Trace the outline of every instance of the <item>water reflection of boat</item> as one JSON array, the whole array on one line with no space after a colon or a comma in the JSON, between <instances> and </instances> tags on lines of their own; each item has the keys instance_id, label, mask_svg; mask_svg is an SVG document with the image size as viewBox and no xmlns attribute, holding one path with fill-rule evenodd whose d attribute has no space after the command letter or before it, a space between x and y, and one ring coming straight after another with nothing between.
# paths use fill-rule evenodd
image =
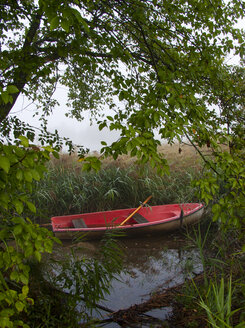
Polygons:
<instances>
[{"instance_id":1,"label":"water reflection of boat","mask_svg":"<svg viewBox=\"0 0 245 328\"><path fill-rule=\"evenodd\" d=\"M109 229L118 229L125 232L127 236L132 236L151 233L172 231L186 225L198 222L201 218L204 210L203 204L197 203L186 203L184 204L174 204L166 205L141 207L137 209L126 209L89 213L75 215L59 216L51 218L52 228L55 235L61 239L71 239L78 236L82 233L86 233L86 239L95 239L99 238Z\"/></svg>"}]
</instances>

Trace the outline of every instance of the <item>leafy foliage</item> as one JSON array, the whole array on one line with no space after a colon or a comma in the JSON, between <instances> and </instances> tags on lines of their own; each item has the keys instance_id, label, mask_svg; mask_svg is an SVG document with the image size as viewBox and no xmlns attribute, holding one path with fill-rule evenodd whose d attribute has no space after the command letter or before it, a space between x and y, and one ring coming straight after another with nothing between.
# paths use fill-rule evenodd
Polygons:
<instances>
[{"instance_id":1,"label":"leafy foliage","mask_svg":"<svg viewBox=\"0 0 245 328\"><path fill-rule=\"evenodd\" d=\"M34 146L30 145L26 137L21 136L15 145L8 145L0 144L0 205L1 211L0 222L1 226L0 237L0 304L1 308L0 315L0 327L28 327L18 317L19 313L26 310L29 304L33 304L33 299L28 296L29 292L29 272L28 259L33 258L37 261L41 260L42 253L52 251L52 246L55 239L50 232L32 223L28 218L22 217L22 214L29 212L35 213L36 209L29 196L32 191L33 180L39 181L43 175L45 168L45 163L50 157L51 148L46 147L42 150Z\"/></svg>"},{"instance_id":2,"label":"leafy foliage","mask_svg":"<svg viewBox=\"0 0 245 328\"><path fill-rule=\"evenodd\" d=\"M33 326L48 327L80 327L81 322L88 322L87 325L92 327L91 316L95 314L97 307L100 308L99 301L105 298L109 291L110 284L112 279L117 278L122 269L122 258L123 254L118 244L118 237L122 236L122 232L110 231L104 237L100 244L100 246L92 258L85 256L83 247L80 242L75 248L69 248L62 252L62 256L55 254L48 262L48 268L44 261L41 267L36 268L32 264L31 269L41 282L41 295L36 293L34 288L31 288L38 306L29 308L27 321Z\"/></svg>"},{"instance_id":3,"label":"leafy foliage","mask_svg":"<svg viewBox=\"0 0 245 328\"><path fill-rule=\"evenodd\" d=\"M228 228L229 226L233 226L241 230L244 225L245 203L245 182L244 159L244 155L243 150L236 150L235 152L231 152L228 150L218 150L218 146L213 152L214 156L212 160L206 160L206 171L203 179L196 182L194 186L198 186L200 192L200 196L207 204L211 203L215 203L212 208L214 221L218 221L222 224L223 228Z\"/></svg>"},{"instance_id":4,"label":"leafy foliage","mask_svg":"<svg viewBox=\"0 0 245 328\"><path fill-rule=\"evenodd\" d=\"M101 243L101 247L97 259L91 259L83 257L81 261L73 251L72 260L67 263L67 267L62 269L60 274L56 278L59 285L63 281L62 289L70 290L72 294L86 302L86 308L92 310L97 302L105 298L105 295L109 293L110 282L115 276L121 272L122 266L122 252L116 241L116 238L122 236L122 233L113 231L107 233Z\"/></svg>"},{"instance_id":5,"label":"leafy foliage","mask_svg":"<svg viewBox=\"0 0 245 328\"><path fill-rule=\"evenodd\" d=\"M28 295L28 270L24 261L34 255L38 261L42 252L51 250L51 237L43 230L27 221L25 211L36 211L28 196L32 191L32 183L39 180L43 174L45 160L49 159L50 148L36 149L29 145L28 139L33 141L36 134L32 128L8 116L21 93L37 104L37 111L42 121L42 132L37 139L42 145L51 144L58 150L62 144L57 131L53 134L47 133L47 117L57 103L54 94L58 82L69 88L68 100L70 109L67 115L83 120L83 110L89 110L93 121L97 122L100 129L107 128L120 131L120 140L109 145L102 141L101 157L112 156L115 160L119 155L128 153L142 163L148 162L159 173L167 172L168 167L164 156L158 152L159 141L153 132L157 132L160 138L170 143L187 138L199 152L206 165L206 178L197 183L202 198L208 203L214 197L218 197L213 208L214 219L241 229L244 225L244 121L244 68L225 65L226 56L232 53L242 59L244 55L244 31L234 28L234 24L244 16L244 1L234 0L227 2L219 0L197 2L193 0L127 0L123 1L53 0L6 1L0 5L0 38L1 43L0 60L0 121L1 125L0 170L0 188L1 223L3 227L1 234L2 259L1 266L5 270L1 282L1 299L4 308L0 314L3 327L21 326L25 324L14 320L17 313L25 309ZM87 150L81 147L79 151L86 170L101 168L99 160L90 156L85 157ZM24 289L16 293L8 286L12 276L12 282L22 284ZM213 158L206 156L199 150L205 144L213 150ZM14 236L17 248L13 248L3 241ZM72 143L66 138L66 142L72 151ZM110 110L109 114L104 113L105 106ZM224 150L221 144L228 146L228 151Z\"/></svg>"},{"instance_id":6,"label":"leafy foliage","mask_svg":"<svg viewBox=\"0 0 245 328\"><path fill-rule=\"evenodd\" d=\"M196 1L155 1L130 0L117 2L105 1L37 1L24 1L10 2L2 6L0 10L6 24L1 24L2 46L1 58L2 80L2 102L1 121L8 115L19 94L23 93L41 106L36 107L42 117L50 114L55 103L52 97L57 82L69 87L69 104L72 110L67 114L83 120L83 110L89 110L94 120L98 119L99 127L122 131L120 141L104 147L102 152L106 155L111 154L116 158L119 154L130 152L133 156L137 155L143 163L149 160L160 170L166 166L163 158L157 152L158 141L154 138L153 129L157 130L162 138L172 142L193 130L200 131L200 142L205 144L205 139L218 125L219 116L214 110L218 99L217 95L224 94L229 90L231 80L229 70L223 63L226 55L233 51L238 55L243 55L243 32L233 27L237 20L244 16L244 2L235 0L226 4L222 1L196 3ZM111 115L104 116L105 105L111 109ZM15 34L15 39L11 38L10 31Z\"/></svg>"},{"instance_id":7,"label":"leafy foliage","mask_svg":"<svg viewBox=\"0 0 245 328\"><path fill-rule=\"evenodd\" d=\"M217 122L215 130L211 133L207 133L204 139L199 137L197 131L194 131L192 141L189 136L190 141L202 145L203 141L207 142L212 151L212 158L202 155L206 168L205 179L196 183L200 188L200 194L202 198L207 204L214 199L217 203L213 206L214 220L219 220L224 227L233 226L240 229L244 226L245 202L245 178L244 163L245 155L244 151L245 145L244 138L241 136L244 135L244 98L245 94L244 83L244 68L239 67L229 69L229 75L227 69L220 72L222 79L216 82L215 86L218 90L212 92L213 96L220 108L221 114Z\"/></svg>"}]
</instances>

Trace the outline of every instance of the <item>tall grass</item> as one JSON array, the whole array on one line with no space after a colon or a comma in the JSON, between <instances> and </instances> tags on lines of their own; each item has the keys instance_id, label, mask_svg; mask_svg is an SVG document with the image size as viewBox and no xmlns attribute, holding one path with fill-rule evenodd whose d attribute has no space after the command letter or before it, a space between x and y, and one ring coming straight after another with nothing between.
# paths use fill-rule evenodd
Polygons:
<instances>
[{"instance_id":1,"label":"tall grass","mask_svg":"<svg viewBox=\"0 0 245 328\"><path fill-rule=\"evenodd\" d=\"M198 306L201 317L204 310L205 311L207 324L209 328L240 328L245 327L245 293L244 282L245 274L244 266L245 260L244 253L236 251L240 249L244 241L238 239L237 231L233 230L222 231L218 229L218 225L209 224L208 226L203 225L201 229L199 224L197 228L186 235L192 241L192 245L198 248L203 268L202 280L191 279L193 286L189 282L184 286L183 293L185 296L184 303L186 308L194 309ZM190 324L186 327L195 327Z\"/></svg>"},{"instance_id":2,"label":"tall grass","mask_svg":"<svg viewBox=\"0 0 245 328\"><path fill-rule=\"evenodd\" d=\"M33 200L39 210L39 220L43 222L50 219L50 216L90 212L132 207L138 206L140 202L145 200L149 195L153 195L150 205L154 205L181 202L187 202L196 201L195 192L191 184L191 180L198 174L193 170L188 170L184 172L177 171L169 176L157 176L152 169L145 167L143 172L139 172L136 166L130 166L125 168L117 167L106 167L97 173L93 172L83 172L75 166L64 167L63 165L57 165L49 168L44 179L37 184L33 196Z\"/></svg>"},{"instance_id":3,"label":"tall grass","mask_svg":"<svg viewBox=\"0 0 245 328\"><path fill-rule=\"evenodd\" d=\"M215 281L216 282L211 282L208 290L205 296L205 300L201 297L200 303L199 303L202 308L206 311L208 319L209 326L213 328L230 328L234 327L236 328L240 328L244 327L245 323L244 321L235 326L232 325L232 316L241 309L232 310L232 299L233 289L231 276L225 291L225 287L224 278L222 277L219 283Z\"/></svg>"}]
</instances>

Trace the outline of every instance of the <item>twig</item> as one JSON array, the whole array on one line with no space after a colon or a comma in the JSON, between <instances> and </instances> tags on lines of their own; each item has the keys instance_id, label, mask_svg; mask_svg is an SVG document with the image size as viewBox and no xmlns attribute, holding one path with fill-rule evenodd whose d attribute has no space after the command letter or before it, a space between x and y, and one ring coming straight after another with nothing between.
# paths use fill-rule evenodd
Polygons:
<instances>
[{"instance_id":1,"label":"twig","mask_svg":"<svg viewBox=\"0 0 245 328\"><path fill-rule=\"evenodd\" d=\"M209 165L212 170L218 175L221 175L218 172L205 157L195 144L193 142L190 138L186 132L184 132L185 135L188 140L198 153L205 163Z\"/></svg>"}]
</instances>

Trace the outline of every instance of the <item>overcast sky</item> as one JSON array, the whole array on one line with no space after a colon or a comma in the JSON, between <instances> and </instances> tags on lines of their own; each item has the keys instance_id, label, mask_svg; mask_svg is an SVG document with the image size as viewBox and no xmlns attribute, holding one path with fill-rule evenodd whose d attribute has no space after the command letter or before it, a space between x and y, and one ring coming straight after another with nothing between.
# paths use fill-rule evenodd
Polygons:
<instances>
[{"instance_id":1,"label":"overcast sky","mask_svg":"<svg viewBox=\"0 0 245 328\"><path fill-rule=\"evenodd\" d=\"M67 90L63 87L58 87L55 96L59 102L61 106L55 106L53 113L48 119L48 129L50 132L54 132L56 128L59 132L60 136L69 138L76 144L84 146L86 148L88 148L92 151L99 151L101 147L101 141L105 141L109 143L113 142L119 138L119 134L115 131L111 131L107 129L99 130L96 124L90 125L90 122L88 113L85 113L85 119L81 122L79 122L75 119L68 118L64 115L68 110L66 106L67 94ZM38 117L32 117L35 112L35 104L31 104L24 96L20 96L17 101L11 113L11 114L16 116L23 121L33 126L38 127L40 126L40 121L39 123Z\"/></svg>"}]
</instances>

